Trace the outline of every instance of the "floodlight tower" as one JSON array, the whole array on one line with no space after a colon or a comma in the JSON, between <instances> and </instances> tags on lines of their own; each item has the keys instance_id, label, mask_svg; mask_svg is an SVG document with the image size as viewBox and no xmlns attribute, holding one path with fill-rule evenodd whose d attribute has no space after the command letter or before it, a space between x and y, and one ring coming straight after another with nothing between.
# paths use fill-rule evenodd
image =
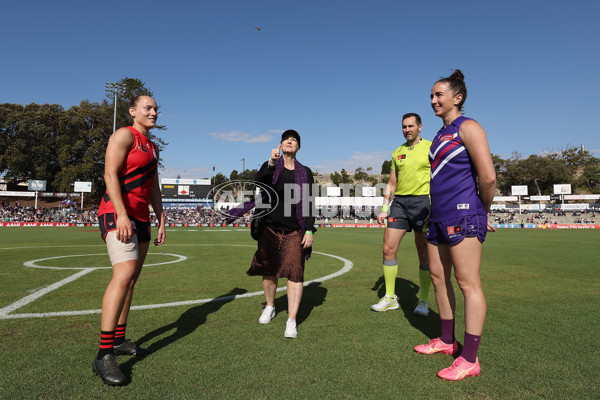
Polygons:
<instances>
[{"instance_id":1,"label":"floodlight tower","mask_svg":"<svg viewBox=\"0 0 600 400\"><path fill-rule=\"evenodd\" d=\"M115 82L106 82L105 91L110 94L114 94L114 113L113 132L116 131L116 116L118 96L123 94L127 86L123 83Z\"/></svg>"}]
</instances>

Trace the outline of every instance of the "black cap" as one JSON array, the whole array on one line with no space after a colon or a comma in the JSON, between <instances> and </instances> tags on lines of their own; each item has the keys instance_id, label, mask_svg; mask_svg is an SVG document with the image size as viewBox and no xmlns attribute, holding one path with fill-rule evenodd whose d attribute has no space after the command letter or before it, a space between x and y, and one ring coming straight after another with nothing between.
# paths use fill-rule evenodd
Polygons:
<instances>
[{"instance_id":1,"label":"black cap","mask_svg":"<svg viewBox=\"0 0 600 400\"><path fill-rule=\"evenodd\" d=\"M300 149L301 145L301 143L300 136L297 131L293 130L285 130L287 131L283 132L281 139L281 143L282 142L286 139L291 136L295 138L297 141Z\"/></svg>"}]
</instances>

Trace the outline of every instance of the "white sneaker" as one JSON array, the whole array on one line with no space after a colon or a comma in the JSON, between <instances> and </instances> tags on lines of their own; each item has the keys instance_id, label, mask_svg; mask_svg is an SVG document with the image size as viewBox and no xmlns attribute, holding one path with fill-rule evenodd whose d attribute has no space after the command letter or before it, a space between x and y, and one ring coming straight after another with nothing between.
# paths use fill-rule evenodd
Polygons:
<instances>
[{"instance_id":1,"label":"white sneaker","mask_svg":"<svg viewBox=\"0 0 600 400\"><path fill-rule=\"evenodd\" d=\"M386 295L385 295L379 302L371 306L371 310L379 312L390 310L398 309L399 305L397 300L397 296L395 294L393 297Z\"/></svg>"},{"instance_id":2,"label":"white sneaker","mask_svg":"<svg viewBox=\"0 0 600 400\"><path fill-rule=\"evenodd\" d=\"M293 318L289 318L286 323L286 327L285 331L284 336L288 338L296 338L298 334L296 322Z\"/></svg>"},{"instance_id":3,"label":"white sneaker","mask_svg":"<svg viewBox=\"0 0 600 400\"><path fill-rule=\"evenodd\" d=\"M259 319L259 323L262 324L266 324L270 323L273 318L275 317L276 313L275 307L273 306L266 306L263 311Z\"/></svg>"},{"instance_id":4,"label":"white sneaker","mask_svg":"<svg viewBox=\"0 0 600 400\"><path fill-rule=\"evenodd\" d=\"M421 316L428 316L429 314L429 306L427 301L420 299L419 299L417 304L413 312L413 314Z\"/></svg>"}]
</instances>

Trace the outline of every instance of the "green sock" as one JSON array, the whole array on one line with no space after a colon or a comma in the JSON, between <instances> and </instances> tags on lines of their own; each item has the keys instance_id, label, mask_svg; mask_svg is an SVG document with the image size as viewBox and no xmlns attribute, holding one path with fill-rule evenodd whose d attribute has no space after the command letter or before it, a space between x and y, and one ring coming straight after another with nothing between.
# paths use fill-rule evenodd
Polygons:
<instances>
[{"instance_id":1,"label":"green sock","mask_svg":"<svg viewBox=\"0 0 600 400\"><path fill-rule=\"evenodd\" d=\"M431 279L428 265L420 265L419 271L420 291L418 298L427 301L429 296L429 291L431 284Z\"/></svg>"},{"instance_id":2,"label":"green sock","mask_svg":"<svg viewBox=\"0 0 600 400\"><path fill-rule=\"evenodd\" d=\"M395 294L395 283L397 275L398 269L397 260L386 261L384 260L383 270L386 288L386 295L393 297Z\"/></svg>"}]
</instances>

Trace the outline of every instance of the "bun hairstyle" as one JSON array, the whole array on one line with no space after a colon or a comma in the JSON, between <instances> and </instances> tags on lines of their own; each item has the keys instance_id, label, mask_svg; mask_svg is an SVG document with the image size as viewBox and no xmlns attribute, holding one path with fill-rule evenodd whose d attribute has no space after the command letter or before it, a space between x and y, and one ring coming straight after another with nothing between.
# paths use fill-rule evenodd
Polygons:
<instances>
[{"instance_id":1,"label":"bun hairstyle","mask_svg":"<svg viewBox=\"0 0 600 400\"><path fill-rule=\"evenodd\" d=\"M467 98L467 89L464 80L464 75L461 70L457 69L448 77L438 80L438 82L444 82L448 83L453 96L460 94L463 96L461 102L457 105L462 115L464 113L464 104Z\"/></svg>"},{"instance_id":2,"label":"bun hairstyle","mask_svg":"<svg viewBox=\"0 0 600 400\"><path fill-rule=\"evenodd\" d=\"M142 97L144 97L144 95L135 95L130 99L129 106L130 108L134 108Z\"/></svg>"}]
</instances>

